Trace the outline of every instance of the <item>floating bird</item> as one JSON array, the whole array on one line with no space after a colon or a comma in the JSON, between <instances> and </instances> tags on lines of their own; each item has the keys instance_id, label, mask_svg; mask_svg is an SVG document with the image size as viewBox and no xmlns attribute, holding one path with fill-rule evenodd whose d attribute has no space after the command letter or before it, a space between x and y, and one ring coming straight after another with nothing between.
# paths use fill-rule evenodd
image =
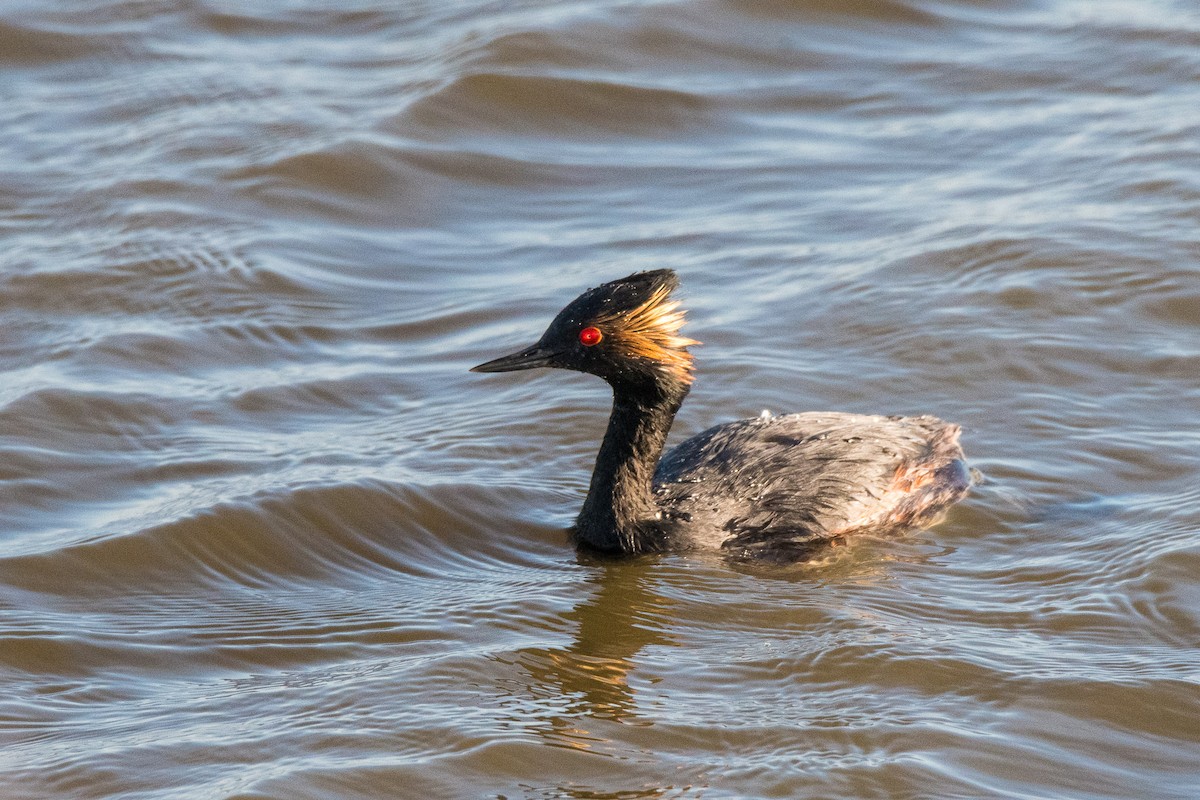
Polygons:
<instances>
[{"instance_id":1,"label":"floating bird","mask_svg":"<svg viewBox=\"0 0 1200 800\"><path fill-rule=\"evenodd\" d=\"M807 560L857 532L887 533L929 525L970 490L971 480L959 442L960 427L930 416L905 417L818 412L760 416L717 425L663 453L669 429L693 381L693 357L686 348L699 343L680 334L685 315L671 295L678 285L676 273L667 269L637 273L588 290L561 310L535 345L472 368L474 372L492 373L550 367L574 370L602 377L613 389L613 407L586 498L572 530L577 545L626 555L669 550L721 549L736 556L786 562Z\"/></svg>"}]
</instances>

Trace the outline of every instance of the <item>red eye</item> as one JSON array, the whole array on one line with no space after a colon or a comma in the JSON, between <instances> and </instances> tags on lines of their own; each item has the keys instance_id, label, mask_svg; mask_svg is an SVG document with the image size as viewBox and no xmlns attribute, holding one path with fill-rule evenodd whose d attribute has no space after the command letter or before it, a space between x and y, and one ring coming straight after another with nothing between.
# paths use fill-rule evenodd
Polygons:
<instances>
[{"instance_id":1,"label":"red eye","mask_svg":"<svg viewBox=\"0 0 1200 800\"><path fill-rule=\"evenodd\" d=\"M585 346L590 347L596 345L602 340L603 336L602 332L597 327L587 327L582 329L579 335L580 342Z\"/></svg>"}]
</instances>

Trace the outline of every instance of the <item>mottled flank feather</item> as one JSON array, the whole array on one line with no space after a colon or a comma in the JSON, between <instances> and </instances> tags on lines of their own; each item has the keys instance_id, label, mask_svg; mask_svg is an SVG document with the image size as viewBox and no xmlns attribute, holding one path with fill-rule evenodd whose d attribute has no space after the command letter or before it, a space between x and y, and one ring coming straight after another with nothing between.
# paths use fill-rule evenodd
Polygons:
<instances>
[{"instance_id":1,"label":"mottled flank feather","mask_svg":"<svg viewBox=\"0 0 1200 800\"><path fill-rule=\"evenodd\" d=\"M959 427L932 417L890 417L821 412L741 420L716 426L680 444L661 459L655 475L656 496L662 508L689 521L678 537L698 547L717 547L783 561L815 552L849 534L864 531L885 532L923 526L967 493L971 482L958 441Z\"/></svg>"},{"instance_id":2,"label":"mottled flank feather","mask_svg":"<svg viewBox=\"0 0 1200 800\"><path fill-rule=\"evenodd\" d=\"M671 284L658 287L641 305L630 311L619 311L597 317L595 324L607 332L613 342L626 356L643 359L656 363L686 385L693 381L693 356L684 348L701 343L678 333L685 322L685 311L679 309L680 301L668 301L672 288Z\"/></svg>"}]
</instances>

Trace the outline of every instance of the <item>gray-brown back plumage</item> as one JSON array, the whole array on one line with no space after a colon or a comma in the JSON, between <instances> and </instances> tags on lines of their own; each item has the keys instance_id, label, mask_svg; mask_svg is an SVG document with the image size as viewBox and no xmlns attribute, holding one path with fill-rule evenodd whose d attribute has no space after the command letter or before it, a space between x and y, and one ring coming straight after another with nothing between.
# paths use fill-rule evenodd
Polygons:
<instances>
[{"instance_id":1,"label":"gray-brown back plumage","mask_svg":"<svg viewBox=\"0 0 1200 800\"><path fill-rule=\"evenodd\" d=\"M715 426L673 448L662 459L655 474L655 493L668 515L681 520L680 535L699 548L717 546L749 553L811 549L854 531L898 529L922 524L968 492L970 479L958 441L959 428L931 416L909 417L859 415L836 412L816 412L747 419Z\"/></svg>"}]
</instances>

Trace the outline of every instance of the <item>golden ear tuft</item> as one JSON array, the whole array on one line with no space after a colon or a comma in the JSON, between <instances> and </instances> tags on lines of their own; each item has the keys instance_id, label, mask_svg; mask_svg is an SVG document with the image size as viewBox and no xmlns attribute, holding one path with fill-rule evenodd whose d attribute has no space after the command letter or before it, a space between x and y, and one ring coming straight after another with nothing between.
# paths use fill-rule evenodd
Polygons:
<instances>
[{"instance_id":1,"label":"golden ear tuft","mask_svg":"<svg viewBox=\"0 0 1200 800\"><path fill-rule=\"evenodd\" d=\"M693 345L700 345L697 341L678 334L685 321L685 311L680 309L680 301L668 301L672 287L662 286L655 290L645 302L628 312L605 315L595 321L602 329L611 331L612 340L626 355L656 362L684 383L692 383L693 356L684 348Z\"/></svg>"}]
</instances>

